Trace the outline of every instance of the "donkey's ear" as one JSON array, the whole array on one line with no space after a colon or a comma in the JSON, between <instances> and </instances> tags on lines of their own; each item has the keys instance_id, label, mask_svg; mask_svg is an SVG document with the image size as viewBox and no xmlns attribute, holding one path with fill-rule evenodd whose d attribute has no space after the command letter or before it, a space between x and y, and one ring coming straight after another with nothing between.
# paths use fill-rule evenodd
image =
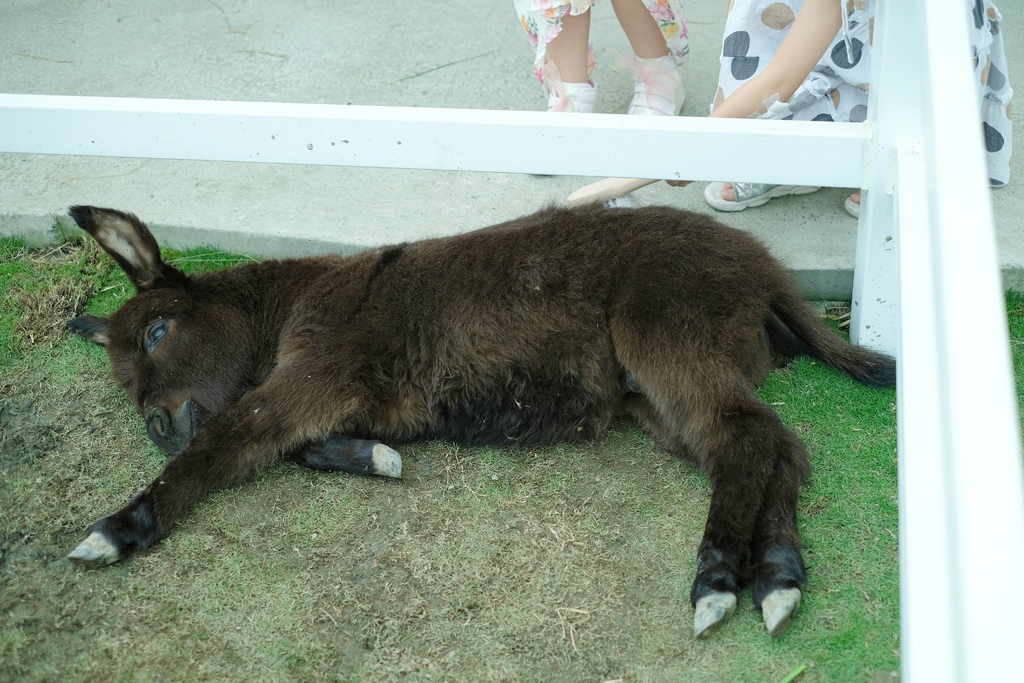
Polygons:
<instances>
[{"instance_id":1,"label":"donkey's ear","mask_svg":"<svg viewBox=\"0 0 1024 683\"><path fill-rule=\"evenodd\" d=\"M87 315L74 318L68 321L66 325L69 330L82 336L93 343L106 347L109 342L109 319Z\"/></svg>"},{"instance_id":2,"label":"donkey's ear","mask_svg":"<svg viewBox=\"0 0 1024 683\"><path fill-rule=\"evenodd\" d=\"M84 206L72 206L68 212L80 227L92 236L119 264L139 291L165 286L186 287L188 283L187 276L161 260L158 244L144 223L134 215L116 210Z\"/></svg>"}]
</instances>

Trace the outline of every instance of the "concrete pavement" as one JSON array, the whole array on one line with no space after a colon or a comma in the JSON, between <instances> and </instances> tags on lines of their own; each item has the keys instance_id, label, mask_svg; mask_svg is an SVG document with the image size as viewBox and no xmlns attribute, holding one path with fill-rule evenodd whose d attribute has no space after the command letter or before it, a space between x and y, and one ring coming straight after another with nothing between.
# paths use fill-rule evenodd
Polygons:
<instances>
[{"instance_id":1,"label":"concrete pavement","mask_svg":"<svg viewBox=\"0 0 1024 683\"><path fill-rule=\"evenodd\" d=\"M0 92L19 93L536 110L544 108L540 87L532 75L530 51L509 1L470 3L447 0L407 5L396 16L377 3L341 3L334 0L85 0L5 0L0 6ZM70 204L97 204L135 212L148 222L165 244L180 247L203 243L261 256L305 254L328 250L351 251L381 244L460 232L528 213L546 203L559 202L591 178L130 159L0 154L0 234L20 234L35 242L57 239L56 227ZM809 296L838 299L850 296L857 224L841 207L847 190L826 188L812 195L772 201L768 206L716 217L759 236L797 274ZM689 95L682 114L703 117L716 87L717 58L725 12L723 0L690 0L685 4L691 32L691 59L682 74ZM599 112L623 112L631 94L630 80L610 67L628 45L607 1L594 8L593 38L598 50ZM1010 185L993 193L1001 262L1010 270L1009 285L1024 287L1024 192L1019 172ZM1002 7L1009 62L1011 81L1024 93L1024 5L1005 1ZM660 184L638 191L638 200L712 213L702 199L704 182L680 190ZM1020 114L1013 123L1019 147L1024 137Z\"/></svg>"}]
</instances>

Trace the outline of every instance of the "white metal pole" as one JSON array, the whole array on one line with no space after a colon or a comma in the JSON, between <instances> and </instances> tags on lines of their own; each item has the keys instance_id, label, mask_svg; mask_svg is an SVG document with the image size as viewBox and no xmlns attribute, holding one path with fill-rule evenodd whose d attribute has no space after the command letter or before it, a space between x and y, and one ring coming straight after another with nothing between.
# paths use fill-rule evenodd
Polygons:
<instances>
[{"instance_id":1,"label":"white metal pole","mask_svg":"<svg viewBox=\"0 0 1024 683\"><path fill-rule=\"evenodd\" d=\"M968 10L960 0L900 0L906 32L922 74L904 73L906 79L925 84L919 106L921 126L920 145L897 142L896 186L900 237L901 305L900 410L902 655L905 682L918 683L944 681L1024 681L1024 658L1020 653L1019 615L1024 612L1024 584L1016 575L1024 564L1024 474L1003 296L982 141L979 105L968 42Z\"/></svg>"},{"instance_id":2,"label":"white metal pole","mask_svg":"<svg viewBox=\"0 0 1024 683\"><path fill-rule=\"evenodd\" d=\"M899 136L916 135L919 131L920 81L904 76L903 63L918 59L913 50L916 27L907 24L912 18L907 5L878 0L871 51L872 67L868 109L869 117L868 147L865 151L864 177L858 185L867 191L862 196L857 243L851 311L850 335L855 343L892 354L898 351L898 263L899 233L894 229L895 219L893 201L893 140Z\"/></svg>"}]
</instances>

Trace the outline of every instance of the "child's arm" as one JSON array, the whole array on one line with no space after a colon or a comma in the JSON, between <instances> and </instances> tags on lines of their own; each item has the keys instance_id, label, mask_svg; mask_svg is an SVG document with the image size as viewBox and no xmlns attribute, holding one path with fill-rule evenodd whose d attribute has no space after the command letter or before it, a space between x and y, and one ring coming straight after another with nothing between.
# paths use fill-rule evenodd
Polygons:
<instances>
[{"instance_id":1,"label":"child's arm","mask_svg":"<svg viewBox=\"0 0 1024 683\"><path fill-rule=\"evenodd\" d=\"M766 112L765 101L777 94L779 101L787 101L807 77L824 54L842 26L843 18L842 8L837 0L806 0L789 32L765 70L747 82L713 110L711 117L746 118L757 116ZM617 178L609 178L581 188L572 194L568 200L570 206L606 201L658 181ZM666 180L668 184L677 187L687 186L690 181Z\"/></svg>"},{"instance_id":2,"label":"child's arm","mask_svg":"<svg viewBox=\"0 0 1024 683\"><path fill-rule=\"evenodd\" d=\"M788 101L819 61L842 26L843 16L842 7L837 0L806 0L778 51L763 71L743 85L713 110L711 117L746 118L763 114L767 108L764 103L776 95L780 101Z\"/></svg>"}]
</instances>

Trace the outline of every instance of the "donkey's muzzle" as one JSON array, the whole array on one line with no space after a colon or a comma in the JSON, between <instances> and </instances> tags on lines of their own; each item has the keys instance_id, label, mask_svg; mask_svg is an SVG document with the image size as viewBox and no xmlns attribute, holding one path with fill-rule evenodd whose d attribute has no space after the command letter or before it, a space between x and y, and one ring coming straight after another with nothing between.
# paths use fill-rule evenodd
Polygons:
<instances>
[{"instance_id":1,"label":"donkey's muzzle","mask_svg":"<svg viewBox=\"0 0 1024 683\"><path fill-rule=\"evenodd\" d=\"M180 454L187 446L198 431L200 424L198 403L191 400L186 400L180 404L173 414L166 408L162 406L152 406L145 411L145 421L148 436L161 451L168 455L174 456Z\"/></svg>"}]
</instances>

